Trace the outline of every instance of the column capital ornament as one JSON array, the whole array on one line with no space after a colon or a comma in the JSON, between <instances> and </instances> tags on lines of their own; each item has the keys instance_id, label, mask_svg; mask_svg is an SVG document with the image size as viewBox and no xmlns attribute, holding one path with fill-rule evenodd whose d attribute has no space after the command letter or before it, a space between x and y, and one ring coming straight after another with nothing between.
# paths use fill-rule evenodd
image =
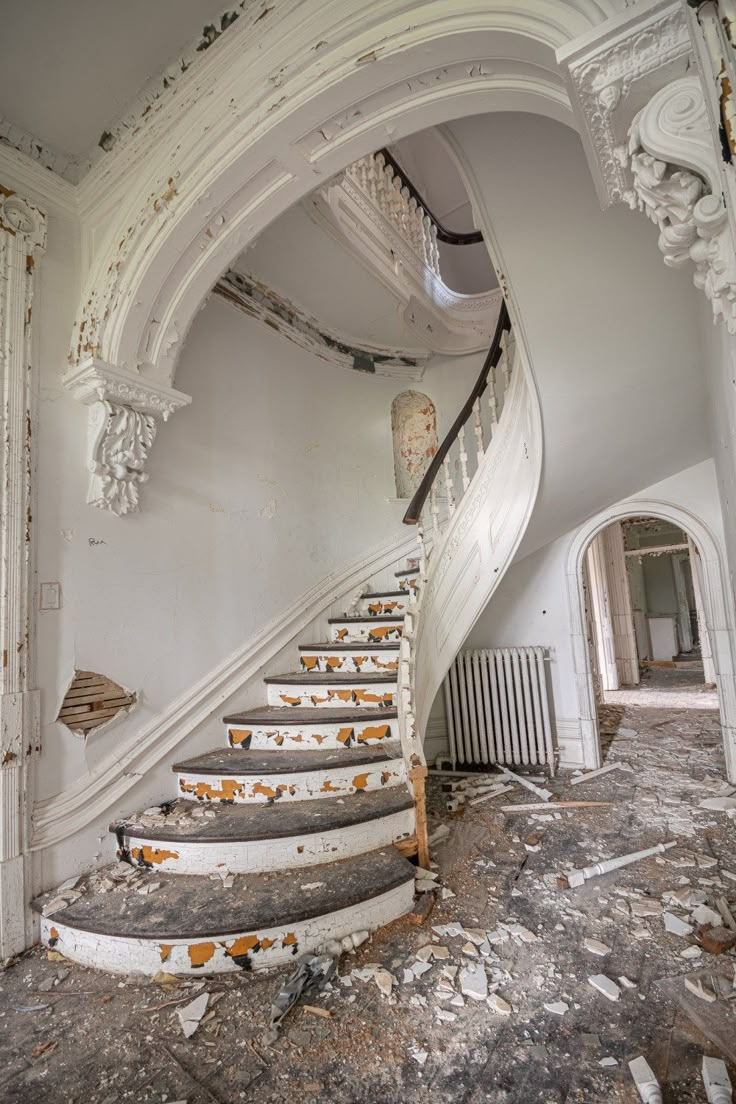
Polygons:
<instances>
[{"instance_id":1,"label":"column capital ornament","mask_svg":"<svg viewBox=\"0 0 736 1104\"><path fill-rule=\"evenodd\" d=\"M632 177L632 185L623 196L631 208L644 212L659 229L659 247L668 266L678 268L694 264L693 281L705 294L711 304L714 320L723 320L731 334L736 334L736 250L720 186L719 168L708 122L707 108L701 83L698 77L685 77L671 83L658 91L634 119L629 130L626 161Z\"/></svg>"},{"instance_id":2,"label":"column capital ornament","mask_svg":"<svg viewBox=\"0 0 736 1104\"><path fill-rule=\"evenodd\" d=\"M23 237L29 250L29 256L41 255L46 250L46 216L39 208L7 187L0 183L0 231L9 234L14 237L19 236Z\"/></svg>"},{"instance_id":3,"label":"column capital ornament","mask_svg":"<svg viewBox=\"0 0 736 1104\"><path fill-rule=\"evenodd\" d=\"M190 396L146 378L138 372L118 367L95 358L88 358L64 377L64 385L76 399L89 407L88 426L88 465L90 476L87 503L121 516L139 511L140 485L148 480L145 465L156 436L159 417L165 421L177 410L191 402Z\"/></svg>"}]
</instances>

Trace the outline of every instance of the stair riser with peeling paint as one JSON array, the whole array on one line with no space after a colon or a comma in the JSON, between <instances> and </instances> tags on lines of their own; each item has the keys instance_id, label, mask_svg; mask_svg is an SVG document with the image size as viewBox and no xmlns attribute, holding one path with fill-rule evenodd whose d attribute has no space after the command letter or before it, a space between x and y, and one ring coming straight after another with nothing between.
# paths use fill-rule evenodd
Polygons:
<instances>
[{"instance_id":1,"label":"stair riser with peeling paint","mask_svg":"<svg viewBox=\"0 0 736 1104\"><path fill-rule=\"evenodd\" d=\"M347 620L334 622L330 626L330 638L335 641L344 643L353 642L359 642L365 644L387 644L400 642L402 632L402 622L384 620L380 618L368 618L360 621Z\"/></svg>"},{"instance_id":2,"label":"stair riser with peeling paint","mask_svg":"<svg viewBox=\"0 0 736 1104\"><path fill-rule=\"evenodd\" d=\"M178 789L181 797L190 800L232 803L272 803L276 801L300 801L356 794L400 785L406 781L405 762L400 758L383 760L378 766L336 766L329 769L255 776L251 775L218 777L218 775L178 772Z\"/></svg>"},{"instance_id":3,"label":"stair riser with peeling paint","mask_svg":"<svg viewBox=\"0 0 736 1104\"><path fill-rule=\"evenodd\" d=\"M378 722L372 717L368 723L355 722L330 725L328 714L325 722L268 728L228 726L226 730L229 745L247 750L275 750L281 748L285 750L329 749L334 750L360 746L387 746L394 743L395 749L400 755L398 721L395 717Z\"/></svg>"},{"instance_id":4,"label":"stair riser with peeling paint","mask_svg":"<svg viewBox=\"0 0 736 1104\"><path fill-rule=\"evenodd\" d=\"M308 685L269 683L267 690L267 700L269 705L278 706L326 708L394 708L396 704L396 680L391 681L346 687L326 685L317 689Z\"/></svg>"},{"instance_id":5,"label":"stair riser with peeling paint","mask_svg":"<svg viewBox=\"0 0 736 1104\"><path fill-rule=\"evenodd\" d=\"M411 808L374 820L345 826L333 830L289 837L251 841L175 842L123 835L120 855L124 852L134 864L164 873L204 875L244 874L303 868L363 854L366 849L366 837L370 838L371 848L379 848L408 840L413 836L415 829L415 810ZM210 889L214 894L221 891L216 882Z\"/></svg>"},{"instance_id":6,"label":"stair riser with peeling paint","mask_svg":"<svg viewBox=\"0 0 736 1104\"><path fill-rule=\"evenodd\" d=\"M394 673L398 670L399 658L399 645L394 648L378 653L371 653L364 648L357 647L349 652L342 650L338 653L329 651L323 652L300 652L300 663L302 670L324 673L332 672L347 673Z\"/></svg>"}]
</instances>

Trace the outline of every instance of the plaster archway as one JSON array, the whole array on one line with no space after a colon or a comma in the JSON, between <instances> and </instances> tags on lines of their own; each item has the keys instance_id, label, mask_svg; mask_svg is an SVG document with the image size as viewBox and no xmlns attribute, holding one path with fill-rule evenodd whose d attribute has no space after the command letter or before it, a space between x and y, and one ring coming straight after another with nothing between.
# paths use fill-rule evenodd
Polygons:
<instances>
[{"instance_id":1,"label":"plaster archway","mask_svg":"<svg viewBox=\"0 0 736 1104\"><path fill-rule=\"evenodd\" d=\"M591 541L611 523L635 516L655 517L675 524L693 540L699 551L702 574L702 595L706 626L712 645L720 709L727 779L736 785L736 618L733 599L729 587L725 553L718 540L705 523L691 511L671 502L646 499L631 499L607 508L590 519L579 528L569 545L566 564L566 577L574 671L577 689L581 736L585 766L592 769L601 766L601 752L591 660L586 628L583 580L583 559Z\"/></svg>"},{"instance_id":2,"label":"plaster archway","mask_svg":"<svg viewBox=\"0 0 736 1104\"><path fill-rule=\"evenodd\" d=\"M490 6L483 0L396 0L389 7L353 0L305 0L280 7L278 35L264 18L236 23L216 54L177 82L175 93L159 100L155 112L105 160L88 189L97 202L98 224L90 227L89 242L99 243L86 277L70 353L72 368L89 358L140 374L164 387L173 382L178 354L191 321L219 276L268 223L324 180L369 151L416 130L470 114L502 110L536 112L573 125L568 96L553 53L558 48L620 10L618 0L549 0L544 5Z\"/></svg>"}]
</instances>

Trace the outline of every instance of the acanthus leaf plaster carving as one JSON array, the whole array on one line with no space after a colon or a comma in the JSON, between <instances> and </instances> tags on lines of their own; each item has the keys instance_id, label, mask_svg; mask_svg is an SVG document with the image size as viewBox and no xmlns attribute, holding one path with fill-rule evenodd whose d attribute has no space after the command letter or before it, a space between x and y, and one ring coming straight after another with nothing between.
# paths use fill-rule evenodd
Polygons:
<instances>
[{"instance_id":1,"label":"acanthus leaf plaster carving","mask_svg":"<svg viewBox=\"0 0 736 1104\"><path fill-rule=\"evenodd\" d=\"M635 118L630 130L628 156L634 187L625 195L630 205L646 213L659 229L659 245L667 265L678 268L694 263L694 284L703 291L710 302L715 320L724 320L730 333L736 333L736 255L727 212L720 190L718 168L711 140L702 86L698 77L687 77L672 83L659 91Z\"/></svg>"},{"instance_id":2,"label":"acanthus leaf plaster carving","mask_svg":"<svg viewBox=\"0 0 736 1104\"><path fill-rule=\"evenodd\" d=\"M75 398L89 406L88 432L90 481L87 503L121 516L139 511L139 487L149 478L144 468L157 431L157 416L166 421L173 412L191 401L189 396L151 381L140 375L91 358L64 378L65 385Z\"/></svg>"}]
</instances>

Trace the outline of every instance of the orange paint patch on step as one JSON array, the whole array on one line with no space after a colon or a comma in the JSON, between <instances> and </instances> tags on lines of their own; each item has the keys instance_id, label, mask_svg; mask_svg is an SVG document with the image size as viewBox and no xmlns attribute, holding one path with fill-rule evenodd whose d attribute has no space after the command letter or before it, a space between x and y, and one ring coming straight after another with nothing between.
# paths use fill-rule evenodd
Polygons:
<instances>
[{"instance_id":1,"label":"orange paint patch on step","mask_svg":"<svg viewBox=\"0 0 736 1104\"><path fill-rule=\"evenodd\" d=\"M180 855L176 852L163 849L159 849L148 845L143 845L140 847L135 847L131 849L131 856L138 862L143 862L149 864L158 864L168 859L178 859Z\"/></svg>"},{"instance_id":2,"label":"orange paint patch on step","mask_svg":"<svg viewBox=\"0 0 736 1104\"><path fill-rule=\"evenodd\" d=\"M284 947L296 945L298 941L295 933L289 933L282 939L282 944Z\"/></svg>"},{"instance_id":3,"label":"orange paint patch on step","mask_svg":"<svg viewBox=\"0 0 736 1104\"><path fill-rule=\"evenodd\" d=\"M280 694L279 696L284 703L291 706L299 706L301 703L301 698L297 696L292 696L285 694Z\"/></svg>"},{"instance_id":4,"label":"orange paint patch on step","mask_svg":"<svg viewBox=\"0 0 736 1104\"><path fill-rule=\"evenodd\" d=\"M330 700L331 692L328 692L328 695L321 697L317 695L311 695L310 698L312 705L317 706L321 704L324 704Z\"/></svg>"},{"instance_id":5,"label":"orange paint patch on step","mask_svg":"<svg viewBox=\"0 0 736 1104\"><path fill-rule=\"evenodd\" d=\"M230 743L233 747L242 745L246 740L252 736L252 730L234 729L230 729L228 734Z\"/></svg>"},{"instance_id":6,"label":"orange paint patch on step","mask_svg":"<svg viewBox=\"0 0 736 1104\"><path fill-rule=\"evenodd\" d=\"M232 944L226 946L226 956L233 958L243 956L251 952L260 946L261 942L260 938L256 935L248 935L237 938Z\"/></svg>"},{"instance_id":7,"label":"orange paint patch on step","mask_svg":"<svg viewBox=\"0 0 736 1104\"><path fill-rule=\"evenodd\" d=\"M399 627L389 626L382 626L370 629L368 636L370 641L374 643L379 643L384 642L393 636L398 637L402 634Z\"/></svg>"},{"instance_id":8,"label":"orange paint patch on step","mask_svg":"<svg viewBox=\"0 0 736 1104\"><path fill-rule=\"evenodd\" d=\"M379 740L385 739L390 733L390 725L384 725L380 726L368 726L358 733L358 742L365 743L372 739Z\"/></svg>"},{"instance_id":9,"label":"orange paint patch on step","mask_svg":"<svg viewBox=\"0 0 736 1104\"><path fill-rule=\"evenodd\" d=\"M329 690L330 697L337 697L337 699L344 702L348 702L353 700L354 691L349 689L344 690Z\"/></svg>"},{"instance_id":10,"label":"orange paint patch on step","mask_svg":"<svg viewBox=\"0 0 736 1104\"><path fill-rule=\"evenodd\" d=\"M189 783L182 779L180 783L180 789L186 793L194 793L197 798L203 800L214 800L235 801L237 797L241 795L244 789L243 784L233 779L222 779L212 783L203 782Z\"/></svg>"},{"instance_id":11,"label":"orange paint patch on step","mask_svg":"<svg viewBox=\"0 0 736 1104\"><path fill-rule=\"evenodd\" d=\"M173 945L164 944L160 944L160 960L162 963L167 961L169 959L173 946Z\"/></svg>"},{"instance_id":12,"label":"orange paint patch on step","mask_svg":"<svg viewBox=\"0 0 736 1104\"><path fill-rule=\"evenodd\" d=\"M191 965L195 968L199 968L207 964L214 955L216 948L214 942L205 942L190 945L187 949Z\"/></svg>"},{"instance_id":13,"label":"orange paint patch on step","mask_svg":"<svg viewBox=\"0 0 736 1104\"><path fill-rule=\"evenodd\" d=\"M301 664L304 669L308 671L312 671L317 667L318 663L318 658L315 656L301 656Z\"/></svg>"},{"instance_id":14,"label":"orange paint patch on step","mask_svg":"<svg viewBox=\"0 0 736 1104\"><path fill-rule=\"evenodd\" d=\"M348 746L352 740L354 735L354 728L350 727L343 727L337 732L336 741L344 746Z\"/></svg>"},{"instance_id":15,"label":"orange paint patch on step","mask_svg":"<svg viewBox=\"0 0 736 1104\"><path fill-rule=\"evenodd\" d=\"M321 788L321 792L332 793L338 793L340 792L339 788L334 786L330 779L326 779L323 783Z\"/></svg>"},{"instance_id":16,"label":"orange paint patch on step","mask_svg":"<svg viewBox=\"0 0 736 1104\"><path fill-rule=\"evenodd\" d=\"M360 791L366 789L368 783L369 773L365 773L354 776L352 784L355 790Z\"/></svg>"},{"instance_id":17,"label":"orange paint patch on step","mask_svg":"<svg viewBox=\"0 0 736 1104\"><path fill-rule=\"evenodd\" d=\"M252 795L259 795L264 796L269 799L275 799L278 795L278 791L275 789L261 782L259 782L254 784L252 791Z\"/></svg>"},{"instance_id":18,"label":"orange paint patch on step","mask_svg":"<svg viewBox=\"0 0 736 1104\"><path fill-rule=\"evenodd\" d=\"M348 634L348 628L343 628L338 630L336 635L338 640L343 640Z\"/></svg>"},{"instance_id":19,"label":"orange paint patch on step","mask_svg":"<svg viewBox=\"0 0 736 1104\"><path fill-rule=\"evenodd\" d=\"M393 694L390 692L379 694L364 690L356 690L354 693L354 700L358 703L364 703L379 704L382 706L389 706L393 705Z\"/></svg>"},{"instance_id":20,"label":"orange paint patch on step","mask_svg":"<svg viewBox=\"0 0 736 1104\"><path fill-rule=\"evenodd\" d=\"M337 670L343 666L343 660L338 657L326 657L326 665L330 671Z\"/></svg>"},{"instance_id":21,"label":"orange paint patch on step","mask_svg":"<svg viewBox=\"0 0 736 1104\"><path fill-rule=\"evenodd\" d=\"M372 603L368 605L368 612L372 615L379 615L382 611L382 603L378 602L376 603Z\"/></svg>"}]
</instances>

